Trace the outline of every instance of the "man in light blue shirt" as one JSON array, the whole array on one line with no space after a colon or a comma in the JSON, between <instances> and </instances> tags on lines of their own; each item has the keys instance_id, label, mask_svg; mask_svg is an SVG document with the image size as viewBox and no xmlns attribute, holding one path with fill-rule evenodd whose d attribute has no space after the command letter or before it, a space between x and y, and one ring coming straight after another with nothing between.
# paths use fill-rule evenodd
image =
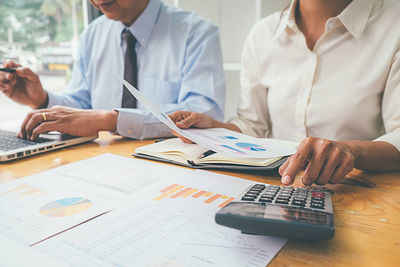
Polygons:
<instances>
[{"instance_id":1,"label":"man in light blue shirt","mask_svg":"<svg viewBox=\"0 0 400 267\"><path fill-rule=\"evenodd\" d=\"M6 62L5 67L18 67L15 74L0 74L0 89L15 101L35 108L24 121L19 136L34 139L41 133L54 130L69 134L82 136L95 134L102 130L116 132L124 136L138 139L153 138L170 135L170 131L138 103L136 108L120 108L123 95L123 87L118 78L124 77L124 56L128 48L122 38L122 32L129 30L136 39L135 50L137 57L137 84L139 90L167 114L179 110L188 110L207 114L219 120L223 119L223 113L225 96L224 77L221 52L217 28L193 13L183 11L167 5L157 0L91 0L92 4L101 10L105 15L92 22L81 36L78 59L75 63L71 80L66 90L60 96L43 90L37 75L28 69L20 67L13 62Z\"/></svg>"}]
</instances>

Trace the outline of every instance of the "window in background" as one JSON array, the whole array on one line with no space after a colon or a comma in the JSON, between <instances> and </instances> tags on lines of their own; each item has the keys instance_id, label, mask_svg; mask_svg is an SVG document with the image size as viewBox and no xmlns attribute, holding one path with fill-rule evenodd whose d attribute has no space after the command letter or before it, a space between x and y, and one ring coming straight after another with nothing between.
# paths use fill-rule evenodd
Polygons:
<instances>
[{"instance_id":1,"label":"window in background","mask_svg":"<svg viewBox=\"0 0 400 267\"><path fill-rule=\"evenodd\" d=\"M79 35L85 25L84 21L87 21L86 0L0 0L0 60L11 59L25 66L29 67L34 71L39 74L43 87L47 90L55 92L61 91L66 85L71 76L74 54L77 49ZM3 95L0 95L0 123L13 120L22 120L30 109L26 107L16 104Z\"/></svg>"}]
</instances>

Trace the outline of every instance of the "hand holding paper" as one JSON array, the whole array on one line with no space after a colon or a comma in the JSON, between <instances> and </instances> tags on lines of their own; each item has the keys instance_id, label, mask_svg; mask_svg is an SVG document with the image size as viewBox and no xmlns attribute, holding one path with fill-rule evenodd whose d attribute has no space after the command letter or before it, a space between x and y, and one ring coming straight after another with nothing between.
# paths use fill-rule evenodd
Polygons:
<instances>
[{"instance_id":1,"label":"hand holding paper","mask_svg":"<svg viewBox=\"0 0 400 267\"><path fill-rule=\"evenodd\" d=\"M134 87L122 78L121 81L137 100L150 112L163 123L172 130L195 143L208 149L231 157L246 158L271 158L289 155L295 153L294 149L279 145L275 143L266 144L265 139L262 143L260 139L241 134L237 132L221 128L199 129L189 129L185 130L178 128L168 115L161 111Z\"/></svg>"}]
</instances>

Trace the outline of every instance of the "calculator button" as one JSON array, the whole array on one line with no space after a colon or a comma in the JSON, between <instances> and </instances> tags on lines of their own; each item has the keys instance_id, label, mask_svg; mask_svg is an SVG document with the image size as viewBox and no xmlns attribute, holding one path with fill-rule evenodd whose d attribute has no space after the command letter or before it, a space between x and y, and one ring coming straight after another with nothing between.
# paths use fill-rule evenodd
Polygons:
<instances>
[{"instance_id":1,"label":"calculator button","mask_svg":"<svg viewBox=\"0 0 400 267\"><path fill-rule=\"evenodd\" d=\"M324 205L322 204L315 204L313 202L310 206L311 208L324 209Z\"/></svg>"},{"instance_id":2,"label":"calculator button","mask_svg":"<svg viewBox=\"0 0 400 267\"><path fill-rule=\"evenodd\" d=\"M242 197L241 201L242 200L247 201L255 201L255 198L253 197Z\"/></svg>"},{"instance_id":3,"label":"calculator button","mask_svg":"<svg viewBox=\"0 0 400 267\"><path fill-rule=\"evenodd\" d=\"M311 202L316 202L321 203L325 202L325 199L317 198L311 198Z\"/></svg>"},{"instance_id":4,"label":"calculator button","mask_svg":"<svg viewBox=\"0 0 400 267\"><path fill-rule=\"evenodd\" d=\"M260 191L249 191L245 194L253 194L258 195L262 192Z\"/></svg>"},{"instance_id":5,"label":"calculator button","mask_svg":"<svg viewBox=\"0 0 400 267\"><path fill-rule=\"evenodd\" d=\"M293 197L293 201L304 201L305 203L306 199L307 198L298 197Z\"/></svg>"},{"instance_id":6,"label":"calculator button","mask_svg":"<svg viewBox=\"0 0 400 267\"><path fill-rule=\"evenodd\" d=\"M284 190L294 190L294 188L290 186L285 186L281 188Z\"/></svg>"},{"instance_id":7,"label":"calculator button","mask_svg":"<svg viewBox=\"0 0 400 267\"><path fill-rule=\"evenodd\" d=\"M273 199L261 199L260 197L259 202L264 203L272 203Z\"/></svg>"},{"instance_id":8,"label":"calculator button","mask_svg":"<svg viewBox=\"0 0 400 267\"><path fill-rule=\"evenodd\" d=\"M275 198L275 195L273 194L264 194L260 196L262 197L271 198Z\"/></svg>"},{"instance_id":9,"label":"calculator button","mask_svg":"<svg viewBox=\"0 0 400 267\"><path fill-rule=\"evenodd\" d=\"M288 204L289 202L289 200L277 199L277 201L276 199L274 203L281 204Z\"/></svg>"},{"instance_id":10,"label":"calculator button","mask_svg":"<svg viewBox=\"0 0 400 267\"><path fill-rule=\"evenodd\" d=\"M274 192L275 193L280 191L278 190L270 189L266 189L265 192Z\"/></svg>"},{"instance_id":11,"label":"calculator button","mask_svg":"<svg viewBox=\"0 0 400 267\"><path fill-rule=\"evenodd\" d=\"M261 184L257 184L253 186L252 185L252 189L259 189L263 190L266 186Z\"/></svg>"},{"instance_id":12,"label":"calculator button","mask_svg":"<svg viewBox=\"0 0 400 267\"><path fill-rule=\"evenodd\" d=\"M272 197L260 197L260 200L271 200L271 201L275 199Z\"/></svg>"},{"instance_id":13,"label":"calculator button","mask_svg":"<svg viewBox=\"0 0 400 267\"><path fill-rule=\"evenodd\" d=\"M251 193L247 193L243 196L253 197L257 197L258 195L259 194Z\"/></svg>"},{"instance_id":14,"label":"calculator button","mask_svg":"<svg viewBox=\"0 0 400 267\"><path fill-rule=\"evenodd\" d=\"M305 206L305 202L301 201L292 201L291 205L299 206L304 207Z\"/></svg>"},{"instance_id":15,"label":"calculator button","mask_svg":"<svg viewBox=\"0 0 400 267\"><path fill-rule=\"evenodd\" d=\"M272 188L271 189L273 188L274 189L280 189L280 186L276 185L270 185L266 188L268 189Z\"/></svg>"}]
</instances>

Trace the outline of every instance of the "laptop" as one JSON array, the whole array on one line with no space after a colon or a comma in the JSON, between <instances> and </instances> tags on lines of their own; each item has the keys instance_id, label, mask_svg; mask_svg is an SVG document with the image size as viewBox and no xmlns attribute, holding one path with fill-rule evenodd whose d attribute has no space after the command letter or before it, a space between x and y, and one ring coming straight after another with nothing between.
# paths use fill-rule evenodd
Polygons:
<instances>
[{"instance_id":1,"label":"laptop","mask_svg":"<svg viewBox=\"0 0 400 267\"><path fill-rule=\"evenodd\" d=\"M97 135L93 136L85 137L79 137L57 133L58 132L51 132L47 134L41 134L37 140L33 141L18 138L17 133L12 131L0 129L0 162L4 162L18 159L42 153L82 143L91 141L97 138Z\"/></svg>"}]
</instances>

